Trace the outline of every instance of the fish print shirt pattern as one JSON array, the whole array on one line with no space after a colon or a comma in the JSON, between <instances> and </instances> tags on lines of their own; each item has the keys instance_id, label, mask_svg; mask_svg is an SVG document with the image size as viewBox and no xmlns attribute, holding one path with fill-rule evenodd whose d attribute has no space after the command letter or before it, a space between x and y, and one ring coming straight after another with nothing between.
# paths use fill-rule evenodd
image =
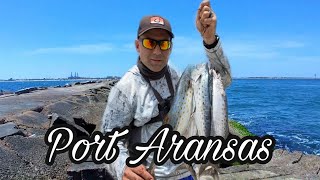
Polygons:
<instances>
[{"instance_id":1,"label":"fish print shirt pattern","mask_svg":"<svg viewBox=\"0 0 320 180\"><path fill-rule=\"evenodd\" d=\"M162 124L162 122L158 122L146 124L151 118L156 117L159 113L158 106L158 102L152 90L140 73L138 67L135 65L128 71L110 91L106 108L102 119L101 132L104 133L112 131L112 129L117 127L120 128L127 126L134 120L133 124L137 127L141 127L141 142L145 143ZM211 49L207 49L204 47L206 54L212 67L221 74L223 83L226 88L231 82L231 76L229 63L227 58L224 54L219 40L216 46ZM129 156L128 145L128 139L118 141L118 145L120 152L118 158L112 164L105 164L107 171L116 179L121 180L126 166L126 160ZM179 179L191 175L184 165L180 164L173 164L170 160L161 166L156 166L155 171L155 175L157 179ZM151 84L159 93L162 97L164 99L170 96L169 87L168 89L166 78L164 77L158 80L150 80ZM175 70L169 67L169 71L171 75L173 85L175 90L178 83L179 77ZM147 159L146 165L149 166L153 159L153 152Z\"/></svg>"}]
</instances>

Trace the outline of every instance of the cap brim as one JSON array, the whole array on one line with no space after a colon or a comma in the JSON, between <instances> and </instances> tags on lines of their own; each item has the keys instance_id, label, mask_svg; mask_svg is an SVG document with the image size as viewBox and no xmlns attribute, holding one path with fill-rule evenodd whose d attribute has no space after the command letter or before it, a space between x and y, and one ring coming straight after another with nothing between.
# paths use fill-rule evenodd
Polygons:
<instances>
[{"instance_id":1,"label":"cap brim","mask_svg":"<svg viewBox=\"0 0 320 180\"><path fill-rule=\"evenodd\" d=\"M169 30L165 28L161 27L150 27L140 32L138 36L140 36L146 32L147 31L153 29L163 29L167 31L171 37L172 38L174 38L174 34Z\"/></svg>"}]
</instances>

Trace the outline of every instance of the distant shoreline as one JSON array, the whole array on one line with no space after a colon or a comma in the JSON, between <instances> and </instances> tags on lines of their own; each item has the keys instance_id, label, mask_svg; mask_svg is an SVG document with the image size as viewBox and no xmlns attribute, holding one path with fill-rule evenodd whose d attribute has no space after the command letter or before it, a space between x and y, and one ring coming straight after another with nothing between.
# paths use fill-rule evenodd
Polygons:
<instances>
[{"instance_id":1,"label":"distant shoreline","mask_svg":"<svg viewBox=\"0 0 320 180\"><path fill-rule=\"evenodd\" d=\"M269 79L273 80L271 79L282 80L320 80L320 78L316 78L304 77L233 77L233 79Z\"/></svg>"},{"instance_id":2,"label":"distant shoreline","mask_svg":"<svg viewBox=\"0 0 320 180\"><path fill-rule=\"evenodd\" d=\"M14 79L6 80L0 79L0 82L15 82L32 81L82 81L99 80L113 79L117 79L120 77L113 76L112 77L98 78L82 78L72 79L66 78L50 79Z\"/></svg>"}]
</instances>

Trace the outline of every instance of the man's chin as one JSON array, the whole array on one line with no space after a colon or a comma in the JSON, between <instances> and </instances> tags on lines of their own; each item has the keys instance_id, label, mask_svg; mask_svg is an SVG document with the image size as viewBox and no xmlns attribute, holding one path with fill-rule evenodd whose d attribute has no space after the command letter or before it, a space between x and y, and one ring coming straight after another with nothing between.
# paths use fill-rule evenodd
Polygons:
<instances>
[{"instance_id":1,"label":"man's chin","mask_svg":"<svg viewBox=\"0 0 320 180\"><path fill-rule=\"evenodd\" d=\"M149 70L152 70L154 72L160 72L162 70L164 66L153 66L152 69Z\"/></svg>"}]
</instances>

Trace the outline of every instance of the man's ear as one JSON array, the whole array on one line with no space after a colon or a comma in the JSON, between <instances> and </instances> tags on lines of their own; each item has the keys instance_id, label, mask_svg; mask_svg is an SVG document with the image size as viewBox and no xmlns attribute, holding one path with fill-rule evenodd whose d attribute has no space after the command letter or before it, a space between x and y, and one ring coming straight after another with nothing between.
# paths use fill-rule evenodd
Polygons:
<instances>
[{"instance_id":1,"label":"man's ear","mask_svg":"<svg viewBox=\"0 0 320 180\"><path fill-rule=\"evenodd\" d=\"M135 47L137 52L140 53L139 46L139 40L136 39L135 42Z\"/></svg>"}]
</instances>

